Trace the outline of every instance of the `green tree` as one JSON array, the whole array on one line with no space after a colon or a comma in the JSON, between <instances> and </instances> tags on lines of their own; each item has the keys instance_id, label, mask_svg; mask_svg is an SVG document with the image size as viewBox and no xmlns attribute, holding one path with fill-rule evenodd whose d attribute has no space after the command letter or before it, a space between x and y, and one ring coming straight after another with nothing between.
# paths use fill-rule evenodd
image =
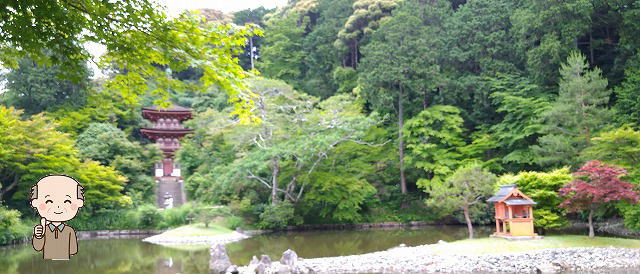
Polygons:
<instances>
[{"instance_id":1,"label":"green tree","mask_svg":"<svg viewBox=\"0 0 640 274\"><path fill-rule=\"evenodd\" d=\"M86 104L77 107L69 103L65 103L56 106L54 111L48 112L47 115L55 120L58 125L57 129L63 132L68 133L72 136L76 136L86 129L92 123L98 123L109 122L115 124L129 134L137 130L141 127L142 116L140 110L140 104L128 104L120 94L106 91L99 87L97 88L88 90Z\"/></svg>"},{"instance_id":2,"label":"green tree","mask_svg":"<svg viewBox=\"0 0 640 274\"><path fill-rule=\"evenodd\" d=\"M516 3L512 1L478 0L468 1L454 12L445 13L442 29L440 36L445 45L436 49L443 72L442 82L439 87L437 103L454 105L460 108L467 127L471 128L486 124L494 124L499 116L491 102L490 93L491 89L484 78L493 77L498 73L518 73L521 68L522 58L514 48L514 39L510 32L512 26L509 17L516 7Z\"/></svg>"},{"instance_id":3,"label":"green tree","mask_svg":"<svg viewBox=\"0 0 640 274\"><path fill-rule=\"evenodd\" d=\"M60 105L64 103L68 104L74 107L80 107L85 103L89 87L89 72L87 66L80 66L81 71L77 72L80 76L77 82L62 78L63 71L59 66L53 65L51 66L39 65L35 62L24 57L18 64L17 68L9 71L2 76L6 79L6 92L2 95L4 104L24 110L26 114L34 114L49 110L54 110Z\"/></svg>"},{"instance_id":4,"label":"green tree","mask_svg":"<svg viewBox=\"0 0 640 274\"><path fill-rule=\"evenodd\" d=\"M136 205L147 202L153 202L155 184L152 177L148 175L150 170L153 170L153 164L161 160L162 154L156 145L151 145L143 146L136 142L132 142L128 140L124 132L112 125L107 123L92 123L76 138L76 146L83 158L91 159L99 162L104 165L112 166L123 175L127 177L127 184L124 190L136 203Z\"/></svg>"},{"instance_id":5,"label":"green tree","mask_svg":"<svg viewBox=\"0 0 640 274\"><path fill-rule=\"evenodd\" d=\"M390 16L391 12L397 5L398 0L356 0L353 4L353 12L349 17L343 27L339 32L337 36L338 38L334 44L340 51L349 51L350 57L344 65L353 67L354 69L358 67L359 61L360 47L362 39L376 30L381 23L386 17Z\"/></svg>"},{"instance_id":6,"label":"green tree","mask_svg":"<svg viewBox=\"0 0 640 274\"><path fill-rule=\"evenodd\" d=\"M256 66L265 76L282 80L296 87L301 87L299 80L305 70L303 61L305 54L303 50L303 40L304 28L298 24L299 15L295 13L291 13L282 18L274 18L267 21L266 34L261 52L260 61Z\"/></svg>"},{"instance_id":7,"label":"green tree","mask_svg":"<svg viewBox=\"0 0 640 274\"><path fill-rule=\"evenodd\" d=\"M352 13L354 0L321 0L318 4L319 16L317 23L309 34L304 39L303 47L306 54L304 61L307 69L304 78L303 91L321 98L326 98L334 94L343 81L336 79L334 72L339 70L346 66L346 61L349 57L349 53L343 50L339 50L334 47L333 43L337 38L338 33ZM349 67L354 75L350 75L350 80L356 81L355 70ZM346 91L350 92L353 87Z\"/></svg>"},{"instance_id":8,"label":"green tree","mask_svg":"<svg viewBox=\"0 0 640 274\"><path fill-rule=\"evenodd\" d=\"M360 70L360 77L359 81L361 85L360 94L370 103L374 109L384 113L393 112L398 116L398 148L400 160L400 184L402 193L407 193L407 188L404 169L405 147L403 133L406 100L410 102L415 98L424 98L434 89L438 77L439 67L436 61L436 52L430 49L437 46L439 42L437 38L432 36L434 30L422 24L422 19L409 11L413 6L408 5L397 11L392 18L383 23L373 36L370 43L362 49L364 56ZM426 101L422 108L426 108Z\"/></svg>"},{"instance_id":9,"label":"green tree","mask_svg":"<svg viewBox=\"0 0 640 274\"><path fill-rule=\"evenodd\" d=\"M510 15L513 26L512 34L516 39L515 43L517 51L525 53L526 69L531 78L538 84L545 87L554 87L558 82L558 72L564 60L570 56L571 51L577 48L577 39L589 29L591 16L593 9L592 1L571 0L558 3L546 1L526 0Z\"/></svg>"},{"instance_id":10,"label":"green tree","mask_svg":"<svg viewBox=\"0 0 640 274\"><path fill-rule=\"evenodd\" d=\"M362 106L355 103L351 95L335 96L315 106L317 99L308 95L294 91L291 87L280 81L264 79L252 79L253 92L262 96L257 100L258 112L263 123L259 125L241 126L212 110L208 117L221 117L217 119L206 118L202 120L196 117L195 128L204 130L203 134L213 136L220 135L224 136L224 142L238 148L237 159L217 164L213 169L189 168L197 171L192 177L200 184L205 182L203 171L218 175L210 189L229 189L233 186L259 189L255 185L266 186L270 192L269 199L273 205L285 199L295 204L302 199L309 182L305 178L311 174L329 151L340 143L357 140L373 122L360 113ZM201 136L197 129L194 139ZM192 148L187 142L184 147Z\"/></svg>"},{"instance_id":11,"label":"green tree","mask_svg":"<svg viewBox=\"0 0 640 274\"><path fill-rule=\"evenodd\" d=\"M78 152L75 148L73 140L66 135L56 130L55 125L52 121L41 114L35 115L25 120L20 119L21 111L0 106L0 132L4 132L0 137L0 181L8 183L2 185L0 198L10 206L25 210L27 206L26 201L31 187L42 177L49 174L64 174L74 177L84 186L86 198L84 210L92 213L95 209L120 207L131 204L131 198L122 194L125 178L111 167L105 167L94 161L89 160L81 161Z\"/></svg>"},{"instance_id":12,"label":"green tree","mask_svg":"<svg viewBox=\"0 0 640 274\"><path fill-rule=\"evenodd\" d=\"M540 95L540 88L525 77L508 74L499 74L494 78L488 78L491 89L491 95L498 114L502 116L499 123L490 126L484 125L496 140L500 155L504 155L501 159L505 166L514 171L535 166L536 162L536 156L531 149L531 145L535 144L537 140L542 134L544 126L540 118L542 114L550 107L548 96Z\"/></svg>"},{"instance_id":13,"label":"green tree","mask_svg":"<svg viewBox=\"0 0 640 274\"><path fill-rule=\"evenodd\" d=\"M628 127L622 127L617 129L600 133L599 135L590 139L594 145L583 151L584 158L599 159L603 162L616 165L628 170L628 173L625 177L626 180L636 184L640 184L640 170L637 168L640 164L640 132Z\"/></svg>"},{"instance_id":14,"label":"green tree","mask_svg":"<svg viewBox=\"0 0 640 274\"><path fill-rule=\"evenodd\" d=\"M342 172L338 172L338 170L332 170L329 172L323 172L317 171L310 174L307 178L310 181L308 190L302 202L306 205L319 210L319 215L325 218L329 217L334 220L340 222L352 222L361 220L360 212L364 203L376 193L376 189L365 180L356 175L360 171L348 169Z\"/></svg>"},{"instance_id":15,"label":"green tree","mask_svg":"<svg viewBox=\"0 0 640 274\"><path fill-rule=\"evenodd\" d=\"M625 80L613 90L617 98L614 107L616 111L616 116L617 120L623 123L629 123L640 124L640 96L637 91L640 89L640 54L627 63L630 63L625 71Z\"/></svg>"},{"instance_id":16,"label":"green tree","mask_svg":"<svg viewBox=\"0 0 640 274\"><path fill-rule=\"evenodd\" d=\"M239 25L254 24L263 28L267 25L264 20L265 15L274 11L273 9L267 9L262 6L252 9L251 8L239 11L233 13L233 23ZM255 65L254 64L255 60L261 55L260 50L263 38L259 36L248 36L248 42L245 46L244 50L244 54L239 56L241 66L246 70L254 69Z\"/></svg>"},{"instance_id":17,"label":"green tree","mask_svg":"<svg viewBox=\"0 0 640 274\"><path fill-rule=\"evenodd\" d=\"M238 59L233 57L241 52L246 42L246 36L261 35L262 31L257 28L240 28L229 25L204 22L203 17L185 13L173 19L168 19L159 5L147 0L133 0L106 2L82 0L53 2L24 1L5 4L4 8L10 16L2 17L0 35L4 42L0 47L0 61L4 66L16 68L20 59L26 56L40 64L60 64L64 70L73 76L82 71L83 64L92 57L84 48L83 43L93 42L105 45L108 51L101 59L100 68L111 68L122 72L107 81L106 88L118 91L131 101L148 91L162 95L163 105L167 105L169 90L203 90L215 84L229 94L235 107L234 113L241 117L243 123L256 120L250 115L251 96L243 79L250 75L238 65ZM167 68L175 72L196 68L202 70L202 75L196 83L188 84L167 76Z\"/></svg>"},{"instance_id":18,"label":"green tree","mask_svg":"<svg viewBox=\"0 0 640 274\"><path fill-rule=\"evenodd\" d=\"M431 206L447 212L451 212L461 210L463 211L469 234L470 239L474 238L473 227L469 213L471 208L483 202L483 199L490 195L493 191L494 184L496 183L497 177L493 174L483 169L481 165L478 163L460 167L450 176L443 181L430 183L425 190L430 196L425 202Z\"/></svg>"},{"instance_id":19,"label":"green tree","mask_svg":"<svg viewBox=\"0 0 640 274\"><path fill-rule=\"evenodd\" d=\"M110 49L126 46L128 38L124 33L129 32L140 32L151 36L164 21L164 16L157 5L150 1L144 0L132 0L113 2L106 2L82 0L71 2L67 1L53 2L30 1L8 2L3 4L3 11L12 15L1 18L2 26L0 34L4 42L0 48L0 60L4 66L17 68L20 58L27 57L41 64L59 64L69 73L83 73L84 62L90 58L89 54L84 48L82 43L88 41L103 43Z\"/></svg>"},{"instance_id":20,"label":"green tree","mask_svg":"<svg viewBox=\"0 0 640 274\"><path fill-rule=\"evenodd\" d=\"M405 135L409 152L406 158L408 163L427 172L429 179L421 179L417 181L418 186L425 187L431 181L440 181L448 176L456 170L462 157L459 148L466 144L462 136L464 132L463 125L463 121L460 115L460 111L456 107L441 105L433 105L406 122L403 130Z\"/></svg>"},{"instance_id":21,"label":"green tree","mask_svg":"<svg viewBox=\"0 0 640 274\"><path fill-rule=\"evenodd\" d=\"M539 144L532 147L538 158L538 163L544 166L552 166L571 165L575 167L580 161L579 156L580 152L590 145L590 140L592 136L607 125L611 118L611 112L607 107L611 91L607 89L607 80L601 76L601 71L597 68L590 70L584 56L578 53L572 53L566 63L562 65L560 73L562 77L559 88L559 96L549 109L542 114L542 119L544 119L546 135L539 138Z\"/></svg>"}]
</instances>

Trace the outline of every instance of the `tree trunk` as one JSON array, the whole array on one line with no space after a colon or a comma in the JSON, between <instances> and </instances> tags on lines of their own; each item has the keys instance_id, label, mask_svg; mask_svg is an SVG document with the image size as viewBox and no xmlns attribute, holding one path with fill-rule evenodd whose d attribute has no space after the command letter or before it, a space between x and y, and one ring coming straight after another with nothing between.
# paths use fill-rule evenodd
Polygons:
<instances>
[{"instance_id":1,"label":"tree trunk","mask_svg":"<svg viewBox=\"0 0 640 274\"><path fill-rule=\"evenodd\" d=\"M253 43L252 36L249 37L250 47L250 52L251 66L252 71L254 68L254 58Z\"/></svg>"},{"instance_id":2,"label":"tree trunk","mask_svg":"<svg viewBox=\"0 0 640 274\"><path fill-rule=\"evenodd\" d=\"M593 224L593 218L594 210L592 209L590 209L588 217L589 231L589 236L590 238L594 238L595 236Z\"/></svg>"},{"instance_id":3,"label":"tree trunk","mask_svg":"<svg viewBox=\"0 0 640 274\"><path fill-rule=\"evenodd\" d=\"M353 66L354 69L357 69L358 61L359 63L358 56L358 51L359 53L358 46L358 41L356 38L354 45L354 61L355 59Z\"/></svg>"},{"instance_id":4,"label":"tree trunk","mask_svg":"<svg viewBox=\"0 0 640 274\"><path fill-rule=\"evenodd\" d=\"M470 219L469 212L469 206L467 205L466 204L463 208L465 220L466 222L469 234L469 239L473 239L474 237L473 227Z\"/></svg>"},{"instance_id":5,"label":"tree trunk","mask_svg":"<svg viewBox=\"0 0 640 274\"><path fill-rule=\"evenodd\" d=\"M424 110L428 107L427 98L427 93L426 89L424 90L423 91L423 110Z\"/></svg>"},{"instance_id":6,"label":"tree trunk","mask_svg":"<svg viewBox=\"0 0 640 274\"><path fill-rule=\"evenodd\" d=\"M1 184L0 187L0 201L2 201L4 197L4 194L8 193L10 191L17 186L19 179L19 178L18 174L14 174L13 182L7 186L3 189L1 189Z\"/></svg>"},{"instance_id":7,"label":"tree trunk","mask_svg":"<svg viewBox=\"0 0 640 274\"><path fill-rule=\"evenodd\" d=\"M591 66L595 66L595 59L594 55L593 38L592 33L590 30L589 35L589 41L590 59L590 64Z\"/></svg>"},{"instance_id":8,"label":"tree trunk","mask_svg":"<svg viewBox=\"0 0 640 274\"><path fill-rule=\"evenodd\" d=\"M407 189L404 170L404 152L403 129L403 90L400 84L400 90L398 102L398 107L399 113L398 111L399 119L398 127L399 149L399 160L400 176L400 180L401 192L406 195Z\"/></svg>"},{"instance_id":9,"label":"tree trunk","mask_svg":"<svg viewBox=\"0 0 640 274\"><path fill-rule=\"evenodd\" d=\"M274 157L272 159L272 187L271 200L272 198L271 204L275 206L278 202L277 189L278 184L279 166L278 158Z\"/></svg>"}]
</instances>

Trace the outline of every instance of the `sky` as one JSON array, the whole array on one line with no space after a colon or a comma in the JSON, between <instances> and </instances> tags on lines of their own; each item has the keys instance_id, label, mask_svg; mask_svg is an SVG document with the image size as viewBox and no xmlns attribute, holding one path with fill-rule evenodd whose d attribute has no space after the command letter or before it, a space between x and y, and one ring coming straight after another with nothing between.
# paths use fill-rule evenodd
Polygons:
<instances>
[{"instance_id":1,"label":"sky","mask_svg":"<svg viewBox=\"0 0 640 274\"><path fill-rule=\"evenodd\" d=\"M187 10L191 10L205 8L209 8L222 11L226 13L233 12L249 8L253 9L262 6L266 8L282 7L287 4L287 0L157 0L158 2L167 6L169 15L175 15L186 9Z\"/></svg>"}]
</instances>

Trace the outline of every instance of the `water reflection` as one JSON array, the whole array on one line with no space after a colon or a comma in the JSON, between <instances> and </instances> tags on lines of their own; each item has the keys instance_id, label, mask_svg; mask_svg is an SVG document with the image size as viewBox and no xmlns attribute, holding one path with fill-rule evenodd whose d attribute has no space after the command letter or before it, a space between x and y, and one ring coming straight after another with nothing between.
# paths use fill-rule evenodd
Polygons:
<instances>
[{"instance_id":1,"label":"water reflection","mask_svg":"<svg viewBox=\"0 0 640 274\"><path fill-rule=\"evenodd\" d=\"M209 258L208 246L166 247L143 242L139 239L95 239L79 241L79 253L69 261L51 261L42 259L42 255L36 252L27 244L0 248L0 273L88 273L92 274L111 273L160 273L164 274L185 273L210 273L208 268ZM246 265L253 255L267 254L274 260L278 260L286 249L290 248L296 251L300 257L307 258L359 254L383 250L405 243L410 246L434 243L440 240L450 241L467 238L466 227L460 226L434 226L413 230L328 231L299 232L262 235L227 245L227 250L233 264ZM475 230L478 237L484 237L492 232L492 227L481 227ZM632 273L622 270L615 273Z\"/></svg>"},{"instance_id":2,"label":"water reflection","mask_svg":"<svg viewBox=\"0 0 640 274\"><path fill-rule=\"evenodd\" d=\"M208 273L208 253L206 249L191 251L177 250L142 242L138 239L112 239L108 240L84 240L79 242L79 253L68 261L52 261L42 259L42 255L35 252L28 244L0 249L0 272L5 273L89 273L93 274L104 273Z\"/></svg>"},{"instance_id":3,"label":"water reflection","mask_svg":"<svg viewBox=\"0 0 640 274\"><path fill-rule=\"evenodd\" d=\"M456 226L433 226L412 230L378 230L356 231L321 231L280 233L256 236L249 239L227 245L227 250L232 261L238 264L247 264L253 255L268 254L272 259L279 259L283 252L289 248L295 250L300 257L307 258L360 254L383 250L396 246L402 243L411 246L434 243L439 240L450 241L467 238L466 227ZM486 237L492 232L490 227L481 227L474 230L479 237Z\"/></svg>"}]
</instances>

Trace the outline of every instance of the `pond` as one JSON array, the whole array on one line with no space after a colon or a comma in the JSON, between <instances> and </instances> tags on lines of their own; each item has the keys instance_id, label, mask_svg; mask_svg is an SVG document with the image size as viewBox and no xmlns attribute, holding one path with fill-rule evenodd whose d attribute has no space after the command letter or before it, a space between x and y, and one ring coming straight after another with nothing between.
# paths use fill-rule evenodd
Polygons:
<instances>
[{"instance_id":1,"label":"pond","mask_svg":"<svg viewBox=\"0 0 640 274\"><path fill-rule=\"evenodd\" d=\"M96 239L79 241L79 253L69 261L51 261L45 260L27 244L0 248L0 273L150 273L209 273L208 265L209 255L207 246L166 247L143 242L139 239ZM254 255L268 254L273 260L278 260L286 249L290 248L296 251L300 257L307 258L359 254L383 250L405 243L410 246L435 243L439 240L450 241L467 238L466 226L430 226L417 229L349 231L318 231L277 233L258 236L226 245L232 264L247 265ZM475 232L478 237L487 237L491 232L492 226L476 228Z\"/></svg>"}]
</instances>

